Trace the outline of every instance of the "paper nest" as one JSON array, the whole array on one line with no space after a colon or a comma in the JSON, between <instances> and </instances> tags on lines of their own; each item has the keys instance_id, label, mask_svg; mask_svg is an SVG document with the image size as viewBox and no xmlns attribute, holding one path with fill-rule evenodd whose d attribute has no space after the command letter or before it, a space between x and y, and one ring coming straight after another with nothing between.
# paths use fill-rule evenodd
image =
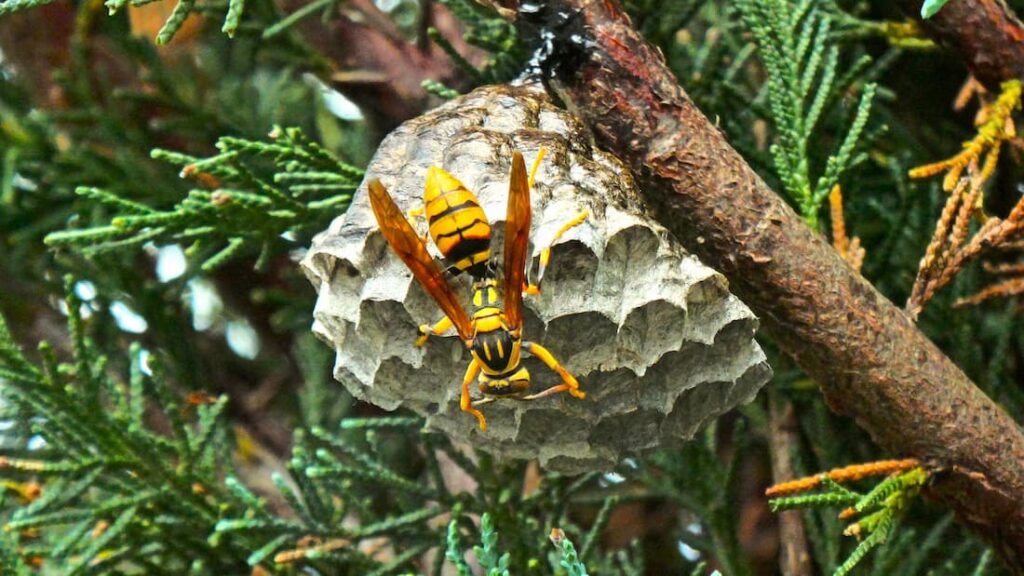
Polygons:
<instances>
[{"instance_id":1,"label":"paper nest","mask_svg":"<svg viewBox=\"0 0 1024 576\"><path fill-rule=\"evenodd\" d=\"M334 376L353 396L389 410L404 407L426 417L428 426L502 457L537 458L545 468L568 473L611 468L622 459L671 442L691 438L701 427L738 404L750 401L772 373L754 337L758 322L750 310L728 291L726 279L691 255L651 217L627 170L617 159L594 146L589 132L569 113L554 106L542 92L530 87L490 86L475 90L401 126L384 140L368 168L367 178L379 177L403 210L421 206L426 169L433 164L447 169L476 194L494 227L493 249L500 262L512 150L522 151L529 166L541 145L548 150L532 190L531 274L535 274L539 253L565 222L585 208L591 216L556 243L540 297L525 296L524 338L546 346L579 381L588 398L581 400L562 394L532 402L501 400L482 407L490 428L482 434L472 416L459 410L459 388L471 356L456 336L432 337L424 348L414 346L418 325L439 320L441 311L384 242L370 208L364 182L347 212L316 237L302 264L318 294L312 330L336 350ZM524 361L532 376L534 392L559 383L559 378L538 360L528 357ZM450 279L469 311L470 288L463 277Z\"/></svg>"}]
</instances>

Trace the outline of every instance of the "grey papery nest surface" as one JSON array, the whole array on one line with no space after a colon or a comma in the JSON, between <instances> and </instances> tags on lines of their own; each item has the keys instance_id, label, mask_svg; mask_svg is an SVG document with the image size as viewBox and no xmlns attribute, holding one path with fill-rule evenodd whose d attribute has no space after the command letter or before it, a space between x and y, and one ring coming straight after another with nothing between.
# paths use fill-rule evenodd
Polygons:
<instances>
[{"instance_id":1,"label":"grey papery nest surface","mask_svg":"<svg viewBox=\"0 0 1024 576\"><path fill-rule=\"evenodd\" d=\"M529 166L542 146L548 150L532 190L531 275L535 274L539 254L565 222L586 208L591 216L556 243L539 297L524 297L524 338L545 345L579 381L588 398L580 400L561 394L535 401L500 400L481 407L490 425L482 434L473 416L459 410L459 388L471 356L457 336L433 337L423 349L414 346L418 325L439 320L442 312L389 247L379 231L362 184L348 211L317 236L302 265L318 292L313 331L336 350L335 376L354 396L389 410L402 406L426 417L429 426L494 454L518 458L538 458L545 468L571 473L609 468L624 458L675 440L691 438L699 428L738 404L749 401L772 374L764 354L753 338L758 322L750 310L729 292L725 278L690 254L650 216L628 172L617 159L594 146L590 133L569 113L554 106L543 92L533 87L485 86L402 125L384 140L368 168L367 178L379 177L403 211L421 206L426 172L431 164L445 168L476 194L494 227L494 261L500 262L512 151L521 150ZM537 359L525 357L535 392L559 383L560 379ZM467 278L449 278L469 311L471 290Z\"/></svg>"}]
</instances>

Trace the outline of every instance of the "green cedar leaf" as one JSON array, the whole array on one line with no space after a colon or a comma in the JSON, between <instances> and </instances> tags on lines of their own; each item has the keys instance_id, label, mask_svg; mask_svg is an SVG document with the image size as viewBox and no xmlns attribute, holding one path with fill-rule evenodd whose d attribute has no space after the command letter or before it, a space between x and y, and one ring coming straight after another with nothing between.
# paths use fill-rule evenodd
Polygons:
<instances>
[{"instance_id":1,"label":"green cedar leaf","mask_svg":"<svg viewBox=\"0 0 1024 576\"><path fill-rule=\"evenodd\" d=\"M925 19L929 18L936 14L943 6L949 2L949 0L925 0L921 10L921 16Z\"/></svg>"}]
</instances>

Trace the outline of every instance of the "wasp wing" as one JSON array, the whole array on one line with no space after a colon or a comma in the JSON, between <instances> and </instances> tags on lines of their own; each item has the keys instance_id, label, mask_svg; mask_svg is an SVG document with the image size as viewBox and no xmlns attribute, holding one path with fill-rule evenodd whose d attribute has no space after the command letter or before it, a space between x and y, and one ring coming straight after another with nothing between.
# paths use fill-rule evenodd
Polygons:
<instances>
[{"instance_id":1,"label":"wasp wing","mask_svg":"<svg viewBox=\"0 0 1024 576\"><path fill-rule=\"evenodd\" d=\"M378 179L371 179L368 184L371 205L382 233L390 246L412 272L417 281L422 285L438 304L442 310L452 321L460 337L465 341L470 340L473 336L472 322L445 278L444 274L426 249L423 242L409 223L401 210Z\"/></svg>"},{"instance_id":2,"label":"wasp wing","mask_svg":"<svg viewBox=\"0 0 1024 576\"><path fill-rule=\"evenodd\" d=\"M508 198L504 251L504 310L510 329L515 330L522 326L522 293L524 284L529 234L531 222L531 208L529 192L529 182L524 160L520 152L516 151L513 155Z\"/></svg>"}]
</instances>

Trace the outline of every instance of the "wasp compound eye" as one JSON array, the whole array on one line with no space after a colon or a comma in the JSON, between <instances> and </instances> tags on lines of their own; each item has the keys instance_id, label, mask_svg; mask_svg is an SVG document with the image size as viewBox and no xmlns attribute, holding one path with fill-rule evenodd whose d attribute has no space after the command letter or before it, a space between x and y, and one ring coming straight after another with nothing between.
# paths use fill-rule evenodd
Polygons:
<instances>
[{"instance_id":1,"label":"wasp compound eye","mask_svg":"<svg viewBox=\"0 0 1024 576\"><path fill-rule=\"evenodd\" d=\"M772 374L754 336L758 320L728 289L725 278L690 255L654 218L627 170L617 159L594 146L591 134L569 113L554 106L542 91L530 86L485 86L403 124L384 140L367 170L367 183L379 181L396 206L389 218L416 210L401 238L419 253L421 243L442 272L414 277L380 228L364 183L347 212L316 238L302 265L318 291L313 330L336 351L334 376L353 396L387 409L406 408L424 416L429 426L498 456L538 459L548 469L569 473L611 468L625 457L690 437L713 419L755 395ZM528 178L531 217L515 230L528 237L523 274L513 273L510 287L504 246L523 246L505 239L513 158L518 150L529 167L543 149L545 153ZM438 185L439 168L470 192L480 211L460 191L449 194L445 203L424 207L424 187L431 172L437 191L462 188ZM511 289L524 294L516 305L521 331L507 323ZM490 367L516 366L462 386L469 366L481 375ZM457 317L443 321L438 298L457 298ZM488 309L494 294L479 292L480 280L498 287L494 309ZM480 416L459 407L463 387ZM489 248L468 241L490 237ZM452 269L456 256L462 264L458 275ZM426 286L421 276L446 287ZM477 223L483 212L489 230Z\"/></svg>"}]
</instances>

